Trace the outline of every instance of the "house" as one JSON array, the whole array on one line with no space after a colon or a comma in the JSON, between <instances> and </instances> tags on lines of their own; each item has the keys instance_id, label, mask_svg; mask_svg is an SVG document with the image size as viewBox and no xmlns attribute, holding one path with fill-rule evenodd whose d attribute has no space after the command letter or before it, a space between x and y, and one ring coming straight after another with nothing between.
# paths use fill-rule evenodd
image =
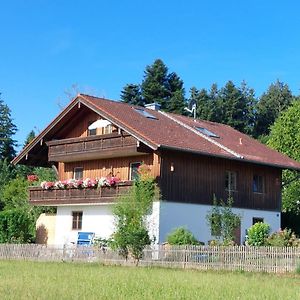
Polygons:
<instances>
[{"instance_id":1,"label":"house","mask_svg":"<svg viewBox=\"0 0 300 300\"><path fill-rule=\"evenodd\" d=\"M224 199L231 195L234 200L233 211L242 217L241 225L237 232L237 242L244 242L246 229L256 222L265 220L274 231L280 228L281 196L281 174L283 169L300 170L300 164L286 156L275 151L226 125L200 120L160 111L155 103L144 108L82 94L78 94L62 112L13 160L13 164L21 164L56 168L59 180L116 176L121 180L113 187L102 187L98 189L44 189L40 187L30 188L30 205L57 206L55 221L55 244L63 244L76 241L77 231L90 231L103 238L108 238L114 230L114 221L111 209L118 195L126 192L132 184L139 166L143 163L149 167L160 188L162 200L154 201L152 211L148 218L149 233L156 237L157 244L164 242L168 233L177 226L187 226L200 241L207 242L212 238L205 218L212 205L213 196Z\"/></svg>"}]
</instances>

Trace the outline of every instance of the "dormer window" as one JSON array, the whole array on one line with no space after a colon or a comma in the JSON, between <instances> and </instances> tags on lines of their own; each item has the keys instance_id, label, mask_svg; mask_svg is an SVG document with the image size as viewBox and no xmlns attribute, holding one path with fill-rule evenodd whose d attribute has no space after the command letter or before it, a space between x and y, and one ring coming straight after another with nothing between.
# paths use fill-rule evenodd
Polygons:
<instances>
[{"instance_id":1,"label":"dormer window","mask_svg":"<svg viewBox=\"0 0 300 300\"><path fill-rule=\"evenodd\" d=\"M93 122L90 122L88 128L88 136L94 135L98 135L109 134L117 130L117 128L111 124L111 122L107 120L103 119L100 119Z\"/></svg>"}]
</instances>

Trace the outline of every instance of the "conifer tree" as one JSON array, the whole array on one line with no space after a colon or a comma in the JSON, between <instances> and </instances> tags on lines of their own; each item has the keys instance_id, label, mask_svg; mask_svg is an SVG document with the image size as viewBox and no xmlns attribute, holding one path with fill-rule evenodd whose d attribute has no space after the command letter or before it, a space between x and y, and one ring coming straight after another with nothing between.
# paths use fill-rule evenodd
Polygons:
<instances>
[{"instance_id":1,"label":"conifer tree","mask_svg":"<svg viewBox=\"0 0 300 300\"><path fill-rule=\"evenodd\" d=\"M148 65L144 73L144 78L142 84L141 83L142 96L145 104L156 102L160 104L162 110L166 109L167 105L167 99L169 95L168 86L168 69L161 59L156 59L152 65Z\"/></svg>"},{"instance_id":2,"label":"conifer tree","mask_svg":"<svg viewBox=\"0 0 300 300\"><path fill-rule=\"evenodd\" d=\"M247 114L245 128L245 133L253 136L254 127L255 125L256 112L257 98L256 100L254 89L248 87L246 82L244 80L241 84L241 91L243 96L246 101L247 109Z\"/></svg>"},{"instance_id":3,"label":"conifer tree","mask_svg":"<svg viewBox=\"0 0 300 300\"><path fill-rule=\"evenodd\" d=\"M16 142L13 138L13 135L16 133L17 129L11 118L11 112L9 108L0 97L0 159L2 160L6 158L8 161L12 160L16 153L14 147L16 146ZM1 93L0 96L1 98Z\"/></svg>"},{"instance_id":4,"label":"conifer tree","mask_svg":"<svg viewBox=\"0 0 300 300\"><path fill-rule=\"evenodd\" d=\"M141 84L126 84L121 93L122 102L143 106L147 104L155 102L159 104L161 109L165 111L172 112L180 114L184 114L184 108L186 105L185 92L181 78L174 72L168 73L168 68L161 59L156 59L152 65L145 66L144 77Z\"/></svg>"},{"instance_id":5,"label":"conifer tree","mask_svg":"<svg viewBox=\"0 0 300 300\"><path fill-rule=\"evenodd\" d=\"M167 88L169 96L167 100L167 104L166 111L171 112L179 114L184 114L184 108L186 107L185 92L183 85L183 82L178 75L174 72L173 72L168 75L167 82Z\"/></svg>"},{"instance_id":6,"label":"conifer tree","mask_svg":"<svg viewBox=\"0 0 300 300\"><path fill-rule=\"evenodd\" d=\"M247 100L244 96L240 89L235 86L232 81L228 81L225 86L221 89L219 93L218 106L221 107L220 112L220 118L218 122L226 124L233 127L238 130L242 132L246 132L247 124L248 109L247 104Z\"/></svg>"},{"instance_id":7,"label":"conifer tree","mask_svg":"<svg viewBox=\"0 0 300 300\"><path fill-rule=\"evenodd\" d=\"M136 84L126 84L122 91L121 92L121 100L126 103L130 103L128 104L143 106L144 101L143 100L141 96L141 93L140 86Z\"/></svg>"},{"instance_id":8,"label":"conifer tree","mask_svg":"<svg viewBox=\"0 0 300 300\"><path fill-rule=\"evenodd\" d=\"M24 147L30 143L36 136L35 132L33 131L35 130L31 130L27 136L24 143Z\"/></svg>"},{"instance_id":9,"label":"conifer tree","mask_svg":"<svg viewBox=\"0 0 300 300\"><path fill-rule=\"evenodd\" d=\"M196 117L203 120L211 120L212 116L212 102L210 97L206 89L202 89L199 91L196 87L192 87L190 90L190 96L188 102L190 103L196 101Z\"/></svg>"}]
</instances>

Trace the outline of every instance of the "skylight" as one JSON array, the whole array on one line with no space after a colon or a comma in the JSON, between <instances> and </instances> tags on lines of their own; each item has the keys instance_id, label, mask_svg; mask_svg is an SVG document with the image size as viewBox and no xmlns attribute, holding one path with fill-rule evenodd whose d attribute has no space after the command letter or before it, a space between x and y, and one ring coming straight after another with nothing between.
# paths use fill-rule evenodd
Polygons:
<instances>
[{"instance_id":1,"label":"skylight","mask_svg":"<svg viewBox=\"0 0 300 300\"><path fill-rule=\"evenodd\" d=\"M207 136L217 138L219 138L219 136L211 131L203 127L195 127L196 129L197 130L202 133L206 135Z\"/></svg>"},{"instance_id":2,"label":"skylight","mask_svg":"<svg viewBox=\"0 0 300 300\"><path fill-rule=\"evenodd\" d=\"M157 117L153 116L152 114L148 112L143 109L135 108L135 112L136 111L145 117L150 119L154 119L157 120Z\"/></svg>"}]
</instances>

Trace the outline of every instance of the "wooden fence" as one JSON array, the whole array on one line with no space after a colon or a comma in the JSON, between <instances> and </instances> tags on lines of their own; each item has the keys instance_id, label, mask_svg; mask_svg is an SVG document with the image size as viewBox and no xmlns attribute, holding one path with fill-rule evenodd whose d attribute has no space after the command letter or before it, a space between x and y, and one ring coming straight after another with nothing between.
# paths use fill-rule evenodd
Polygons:
<instances>
[{"instance_id":1,"label":"wooden fence","mask_svg":"<svg viewBox=\"0 0 300 300\"><path fill-rule=\"evenodd\" d=\"M300 248L288 247L290 248L274 247L250 247L244 246L222 247L198 246L188 246L174 247L159 245L154 245L144 250L143 258L140 260L139 265L144 266L153 266L183 268L189 268L205 270L235 270L257 272L279 273L294 272L300 265ZM126 261L117 252L110 249L106 249L94 247L64 247L60 248L52 246L29 244L17 245L19 244L0 244L0 260L23 260L46 261L80 261L97 262L105 264L132 265L136 264L131 258Z\"/></svg>"}]
</instances>

